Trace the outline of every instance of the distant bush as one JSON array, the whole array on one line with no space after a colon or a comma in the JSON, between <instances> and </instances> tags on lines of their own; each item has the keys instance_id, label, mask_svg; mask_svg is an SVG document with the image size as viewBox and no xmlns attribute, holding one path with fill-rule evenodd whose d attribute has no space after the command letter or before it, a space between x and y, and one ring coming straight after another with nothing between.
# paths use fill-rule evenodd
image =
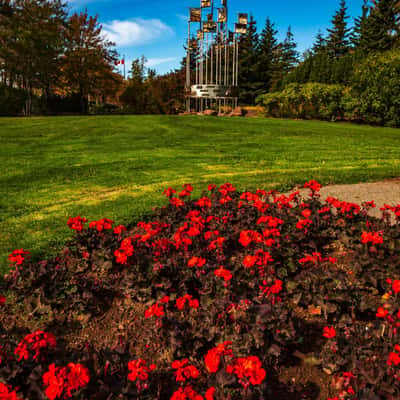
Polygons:
<instances>
[{"instance_id":1,"label":"distant bush","mask_svg":"<svg viewBox=\"0 0 400 400\"><path fill-rule=\"evenodd\" d=\"M370 56L356 66L352 78L351 87L335 84L313 83L290 83L282 91L264 94L257 98L256 103L265 107L267 116L279 117L330 120L344 119L378 125L400 127L400 50L394 50L389 52L374 54Z\"/></svg>"},{"instance_id":2,"label":"distant bush","mask_svg":"<svg viewBox=\"0 0 400 400\"><path fill-rule=\"evenodd\" d=\"M98 104L94 103L89 105L89 113L91 114L98 115L119 114L121 113L121 109L119 106L112 104L104 103L100 103Z\"/></svg>"},{"instance_id":3,"label":"distant bush","mask_svg":"<svg viewBox=\"0 0 400 400\"><path fill-rule=\"evenodd\" d=\"M368 123L391 126L396 127L400 127L400 50L392 50L394 51L371 55L363 62L356 67L353 78L353 93L354 104L347 110L347 114L351 117L357 117Z\"/></svg>"},{"instance_id":4,"label":"distant bush","mask_svg":"<svg viewBox=\"0 0 400 400\"><path fill-rule=\"evenodd\" d=\"M341 85L332 85L317 83L296 84L294 83L289 85L282 91L262 95L257 98L257 104L265 107L267 115L277 117L285 117L311 119L335 120L343 117L344 111L342 101L346 88Z\"/></svg>"},{"instance_id":5,"label":"distant bush","mask_svg":"<svg viewBox=\"0 0 400 400\"><path fill-rule=\"evenodd\" d=\"M26 94L23 90L19 89L11 88L5 85L0 85L0 116L11 115L18 115L23 112L24 106L26 99Z\"/></svg>"}]
</instances>

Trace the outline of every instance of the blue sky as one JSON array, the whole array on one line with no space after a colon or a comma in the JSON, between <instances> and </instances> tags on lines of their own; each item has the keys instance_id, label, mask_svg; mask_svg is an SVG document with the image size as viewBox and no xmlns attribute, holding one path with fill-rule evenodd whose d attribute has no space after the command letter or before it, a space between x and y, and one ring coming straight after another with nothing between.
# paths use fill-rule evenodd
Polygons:
<instances>
[{"instance_id":1,"label":"blue sky","mask_svg":"<svg viewBox=\"0 0 400 400\"><path fill-rule=\"evenodd\" d=\"M131 60L144 54L148 60L148 66L156 69L158 73L164 73L179 66L180 61L184 55L183 46L187 32L187 24L186 19L189 7L198 7L199 0L75 0L70 1L70 11L79 11L87 8L90 14L98 14L100 20L106 33L117 45L117 49L121 55L124 54L128 64ZM303 51L311 46L315 37L319 30L325 31L330 25L330 21L338 6L340 0L308 0L304 1L292 0L273 1L263 0L228 0L229 4L231 24L237 12L245 12L253 15L257 21L259 30L263 27L267 15L271 18L279 32L279 39L283 38L290 24L296 40L299 46L299 51ZM361 13L362 0L348 0L349 15L353 18ZM215 5L220 6L222 0L214 0Z\"/></svg>"}]
</instances>

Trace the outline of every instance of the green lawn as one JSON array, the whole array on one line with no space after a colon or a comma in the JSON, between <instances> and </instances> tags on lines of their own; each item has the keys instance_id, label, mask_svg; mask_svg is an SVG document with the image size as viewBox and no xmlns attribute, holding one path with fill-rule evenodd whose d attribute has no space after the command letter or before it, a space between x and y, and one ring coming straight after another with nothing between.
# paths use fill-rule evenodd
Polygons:
<instances>
[{"instance_id":1,"label":"green lawn","mask_svg":"<svg viewBox=\"0 0 400 400\"><path fill-rule=\"evenodd\" d=\"M285 189L313 178L325 183L351 183L400 176L400 130L331 123L281 120L160 116L115 116L111 117L64 117L60 118L0 119L0 158L1 162L0 209L0 272L7 269L7 256L14 248L23 248L35 254L51 254L58 250L72 234L65 225L69 216L83 215L90 219L109 217L120 223L127 223L149 212L153 206L162 204L162 190L169 186L178 187L184 183L194 183L198 191L210 183L231 182L240 189L271 188Z\"/></svg>"}]
</instances>

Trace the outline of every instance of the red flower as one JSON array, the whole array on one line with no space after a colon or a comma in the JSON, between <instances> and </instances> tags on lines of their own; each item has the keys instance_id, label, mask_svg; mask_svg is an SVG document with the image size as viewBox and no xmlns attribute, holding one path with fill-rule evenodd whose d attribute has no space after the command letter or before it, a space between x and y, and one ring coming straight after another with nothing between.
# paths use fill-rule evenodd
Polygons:
<instances>
[{"instance_id":1,"label":"red flower","mask_svg":"<svg viewBox=\"0 0 400 400\"><path fill-rule=\"evenodd\" d=\"M330 339L335 337L336 335L336 330L332 327L324 327L323 332L323 336L326 338Z\"/></svg>"},{"instance_id":2,"label":"red flower","mask_svg":"<svg viewBox=\"0 0 400 400\"><path fill-rule=\"evenodd\" d=\"M161 303L165 304L169 302L170 299L169 296L165 296L160 300L160 304Z\"/></svg>"},{"instance_id":3,"label":"red flower","mask_svg":"<svg viewBox=\"0 0 400 400\"><path fill-rule=\"evenodd\" d=\"M223 237L218 237L218 238L210 243L208 247L209 250L214 250L218 248L222 248L223 245L225 241L225 238Z\"/></svg>"},{"instance_id":4,"label":"red flower","mask_svg":"<svg viewBox=\"0 0 400 400\"><path fill-rule=\"evenodd\" d=\"M144 381L148 379L148 373L156 369L156 365L152 364L148 366L146 366L146 361L142 359L137 359L139 360L134 360L129 362L128 364L128 368L130 372L131 373L127 376L129 380L134 382L138 379Z\"/></svg>"},{"instance_id":5,"label":"red flower","mask_svg":"<svg viewBox=\"0 0 400 400\"><path fill-rule=\"evenodd\" d=\"M244 258L243 262L243 266L246 268L250 268L255 265L255 264L259 259L259 257L258 256L254 256L248 255Z\"/></svg>"},{"instance_id":6,"label":"red flower","mask_svg":"<svg viewBox=\"0 0 400 400\"><path fill-rule=\"evenodd\" d=\"M257 220L257 224L259 225L263 223L267 223L267 225L271 228L276 228L284 223L284 221L278 218L277 218L270 216L262 216Z\"/></svg>"},{"instance_id":7,"label":"red flower","mask_svg":"<svg viewBox=\"0 0 400 400\"><path fill-rule=\"evenodd\" d=\"M309 188L314 192L319 192L322 186L322 185L317 182L318 181L312 180L306 183L305 182L304 188Z\"/></svg>"},{"instance_id":8,"label":"red flower","mask_svg":"<svg viewBox=\"0 0 400 400\"><path fill-rule=\"evenodd\" d=\"M385 309L381 307L379 308L378 308L376 316L379 318L385 318L388 314L388 310Z\"/></svg>"},{"instance_id":9,"label":"red flower","mask_svg":"<svg viewBox=\"0 0 400 400\"><path fill-rule=\"evenodd\" d=\"M247 231L242 231L240 235L239 242L240 243L245 247L249 246L253 241L257 243L261 243L263 239L262 235L260 233L253 231L249 230L245 230Z\"/></svg>"},{"instance_id":10,"label":"red flower","mask_svg":"<svg viewBox=\"0 0 400 400\"><path fill-rule=\"evenodd\" d=\"M276 279L274 284L273 285L269 287L267 281L263 281L263 285L262 285L259 287L265 297L269 297L270 295L274 295L278 294L282 291L283 287L283 283L281 280L277 279Z\"/></svg>"},{"instance_id":11,"label":"red flower","mask_svg":"<svg viewBox=\"0 0 400 400\"><path fill-rule=\"evenodd\" d=\"M396 294L400 292L400 280L394 280L392 284L392 286L393 290Z\"/></svg>"},{"instance_id":12,"label":"red flower","mask_svg":"<svg viewBox=\"0 0 400 400\"><path fill-rule=\"evenodd\" d=\"M199 306L199 302L197 299L193 299L191 295L186 294L185 296L181 297L176 300L176 307L181 310L183 309L186 303L187 301L189 306L189 307L197 309Z\"/></svg>"},{"instance_id":13,"label":"red flower","mask_svg":"<svg viewBox=\"0 0 400 400\"><path fill-rule=\"evenodd\" d=\"M176 392L175 391L170 399L171 400L203 400L203 397L196 392L191 386L190 386L183 388L179 388Z\"/></svg>"},{"instance_id":14,"label":"red flower","mask_svg":"<svg viewBox=\"0 0 400 400\"><path fill-rule=\"evenodd\" d=\"M18 361L24 360L28 360L32 352L33 360L37 360L40 356L42 350L56 347L56 339L54 335L50 333L44 332L39 330L27 335L16 347L14 354L18 357Z\"/></svg>"},{"instance_id":15,"label":"red flower","mask_svg":"<svg viewBox=\"0 0 400 400\"><path fill-rule=\"evenodd\" d=\"M298 221L296 225L297 229L304 229L313 223L312 222L312 221L308 219L302 219Z\"/></svg>"},{"instance_id":16,"label":"red flower","mask_svg":"<svg viewBox=\"0 0 400 400\"><path fill-rule=\"evenodd\" d=\"M188 379L193 378L193 379L197 379L200 373L196 367L192 365L188 365L189 362L188 359L185 359L180 361L178 360L174 361L171 365L173 369L176 369L175 373L176 381L179 382L184 382Z\"/></svg>"},{"instance_id":17,"label":"red flower","mask_svg":"<svg viewBox=\"0 0 400 400\"><path fill-rule=\"evenodd\" d=\"M23 264L23 263L28 255L30 254L29 252L22 249L17 249L19 250L15 250L8 256L8 260L9 260L11 264L14 263L18 266Z\"/></svg>"},{"instance_id":18,"label":"red flower","mask_svg":"<svg viewBox=\"0 0 400 400\"><path fill-rule=\"evenodd\" d=\"M363 244L372 243L373 245L382 244L383 242L383 238L380 233L376 232L364 232L366 231L362 232L362 236L361 240Z\"/></svg>"},{"instance_id":19,"label":"red flower","mask_svg":"<svg viewBox=\"0 0 400 400\"><path fill-rule=\"evenodd\" d=\"M300 259L299 262L299 263L304 264L308 263L317 264L323 261L320 253L316 252L311 255L307 255L306 257Z\"/></svg>"},{"instance_id":20,"label":"red flower","mask_svg":"<svg viewBox=\"0 0 400 400\"><path fill-rule=\"evenodd\" d=\"M215 387L211 387L206 391L205 396L205 400L214 400L214 395L216 390Z\"/></svg>"},{"instance_id":21,"label":"red flower","mask_svg":"<svg viewBox=\"0 0 400 400\"><path fill-rule=\"evenodd\" d=\"M76 390L87 385L90 379L89 375L89 371L83 365L79 364L70 363L68 364L69 372L67 378L68 383L67 394L71 395L70 391Z\"/></svg>"},{"instance_id":22,"label":"red flower","mask_svg":"<svg viewBox=\"0 0 400 400\"><path fill-rule=\"evenodd\" d=\"M173 194L177 193L178 192L174 189L170 187L171 188L165 189L163 193L167 198L171 198Z\"/></svg>"},{"instance_id":23,"label":"red flower","mask_svg":"<svg viewBox=\"0 0 400 400\"><path fill-rule=\"evenodd\" d=\"M232 279L232 275L230 271L226 269L222 266L220 268L214 271L214 274L215 276L223 278L225 281L229 281Z\"/></svg>"},{"instance_id":24,"label":"red flower","mask_svg":"<svg viewBox=\"0 0 400 400\"><path fill-rule=\"evenodd\" d=\"M183 185L184 190L179 193L179 197L186 197L190 196L193 190L193 187L191 185L187 184L185 185Z\"/></svg>"},{"instance_id":25,"label":"red flower","mask_svg":"<svg viewBox=\"0 0 400 400\"><path fill-rule=\"evenodd\" d=\"M209 185L208 186L208 191L212 191L216 189L217 186L215 184L211 184Z\"/></svg>"},{"instance_id":26,"label":"red flower","mask_svg":"<svg viewBox=\"0 0 400 400\"><path fill-rule=\"evenodd\" d=\"M307 219L311 216L312 212L308 209L304 210L303 210L301 214L302 214L303 217Z\"/></svg>"},{"instance_id":27,"label":"red flower","mask_svg":"<svg viewBox=\"0 0 400 400\"><path fill-rule=\"evenodd\" d=\"M4 305L6 301L6 297L2 295L0 295L0 306L3 306Z\"/></svg>"},{"instance_id":28,"label":"red flower","mask_svg":"<svg viewBox=\"0 0 400 400\"><path fill-rule=\"evenodd\" d=\"M125 226L121 225L120 225L116 227L115 227L113 231L114 234L119 235L124 231L128 230L127 229Z\"/></svg>"},{"instance_id":29,"label":"red flower","mask_svg":"<svg viewBox=\"0 0 400 400\"><path fill-rule=\"evenodd\" d=\"M196 266L200 268L204 266L206 263L206 259L198 257L192 257L188 262L188 266L191 267L192 267Z\"/></svg>"},{"instance_id":30,"label":"red flower","mask_svg":"<svg viewBox=\"0 0 400 400\"><path fill-rule=\"evenodd\" d=\"M178 208L186 204L185 203L183 200L182 200L178 198L172 198L170 201L174 206Z\"/></svg>"},{"instance_id":31,"label":"red flower","mask_svg":"<svg viewBox=\"0 0 400 400\"><path fill-rule=\"evenodd\" d=\"M77 216L77 217L71 218L70 217L67 223L67 224L69 227L69 228L78 232L82 231L84 223L86 223L88 219Z\"/></svg>"},{"instance_id":32,"label":"red flower","mask_svg":"<svg viewBox=\"0 0 400 400\"><path fill-rule=\"evenodd\" d=\"M155 304L145 311L145 318L149 318L153 316L160 317L164 315L165 314L163 306L158 305L160 304Z\"/></svg>"},{"instance_id":33,"label":"red flower","mask_svg":"<svg viewBox=\"0 0 400 400\"><path fill-rule=\"evenodd\" d=\"M251 356L244 358L238 358L234 360L233 364L227 366L227 372L231 374L235 374L239 378L239 382L245 387L247 387L251 384L252 385L260 385L266 376L266 371L262 368L262 364L257 356Z\"/></svg>"},{"instance_id":34,"label":"red flower","mask_svg":"<svg viewBox=\"0 0 400 400\"><path fill-rule=\"evenodd\" d=\"M50 400L53 400L59 398L67 399L72 397L72 392L81 388L82 388L88 384L90 379L89 372L83 365L79 364L69 363L67 367L56 367L54 363L49 366L49 371L43 375L43 382L46 387L45 393Z\"/></svg>"},{"instance_id":35,"label":"red flower","mask_svg":"<svg viewBox=\"0 0 400 400\"><path fill-rule=\"evenodd\" d=\"M223 196L227 196L228 193L231 193L236 191L236 189L232 184L228 183L221 185L218 190Z\"/></svg>"},{"instance_id":36,"label":"red flower","mask_svg":"<svg viewBox=\"0 0 400 400\"><path fill-rule=\"evenodd\" d=\"M203 208L208 208L212 207L212 200L207 197L203 197L197 201L196 205Z\"/></svg>"},{"instance_id":37,"label":"red flower","mask_svg":"<svg viewBox=\"0 0 400 400\"><path fill-rule=\"evenodd\" d=\"M0 400L22 400L21 398L17 397L16 391L12 391L12 388L0 382Z\"/></svg>"},{"instance_id":38,"label":"red flower","mask_svg":"<svg viewBox=\"0 0 400 400\"><path fill-rule=\"evenodd\" d=\"M387 364L391 366L391 365L395 365L396 366L400 365L400 356L399 354L395 352L391 352L388 359ZM400 350L399 346L395 345L397 346L396 350L398 351Z\"/></svg>"},{"instance_id":39,"label":"red flower","mask_svg":"<svg viewBox=\"0 0 400 400\"><path fill-rule=\"evenodd\" d=\"M218 370L221 356L227 356L232 357L234 352L229 348L233 343L229 341L220 344L216 347L209 350L205 356L205 360L206 368L209 373L216 373Z\"/></svg>"},{"instance_id":40,"label":"red flower","mask_svg":"<svg viewBox=\"0 0 400 400\"><path fill-rule=\"evenodd\" d=\"M108 230L112 229L112 226L114 222L115 221L105 218L102 219L97 221L94 221L90 222L89 227L90 228L95 228L100 232L104 230Z\"/></svg>"},{"instance_id":41,"label":"red flower","mask_svg":"<svg viewBox=\"0 0 400 400\"><path fill-rule=\"evenodd\" d=\"M114 254L116 258L116 262L121 264L125 264L127 263L127 259L133 255L134 251L133 242L132 244L133 238L127 238L122 241L119 249L114 252Z\"/></svg>"},{"instance_id":42,"label":"red flower","mask_svg":"<svg viewBox=\"0 0 400 400\"><path fill-rule=\"evenodd\" d=\"M188 235L191 236L196 236L200 234L201 232L198 227L197 225L193 225L195 226L191 226L187 232Z\"/></svg>"}]
</instances>

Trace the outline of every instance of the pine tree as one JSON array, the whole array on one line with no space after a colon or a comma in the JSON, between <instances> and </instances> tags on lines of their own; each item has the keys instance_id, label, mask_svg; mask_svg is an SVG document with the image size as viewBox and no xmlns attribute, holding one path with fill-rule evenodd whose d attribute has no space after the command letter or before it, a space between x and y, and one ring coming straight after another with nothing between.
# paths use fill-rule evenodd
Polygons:
<instances>
[{"instance_id":1,"label":"pine tree","mask_svg":"<svg viewBox=\"0 0 400 400\"><path fill-rule=\"evenodd\" d=\"M247 33L240 38L239 45L239 74L240 100L246 104L253 104L259 90L259 83L257 75L258 43L257 24L252 15L249 22Z\"/></svg>"},{"instance_id":2,"label":"pine tree","mask_svg":"<svg viewBox=\"0 0 400 400\"><path fill-rule=\"evenodd\" d=\"M361 16L355 18L354 23L354 27L350 39L352 44L356 49L363 45L365 33L365 29L368 17L370 11L369 0L363 0L362 12Z\"/></svg>"},{"instance_id":3,"label":"pine tree","mask_svg":"<svg viewBox=\"0 0 400 400\"><path fill-rule=\"evenodd\" d=\"M321 31L319 31L316 37L315 43L314 44L312 48L312 53L314 54L318 54L322 52L322 51L326 51L327 41L325 37L323 35Z\"/></svg>"},{"instance_id":4,"label":"pine tree","mask_svg":"<svg viewBox=\"0 0 400 400\"><path fill-rule=\"evenodd\" d=\"M281 53L280 67L284 75L288 73L298 64L299 60L299 54L297 50L297 44L294 39L294 36L291 30L291 27L289 26L285 39L280 47Z\"/></svg>"},{"instance_id":5,"label":"pine tree","mask_svg":"<svg viewBox=\"0 0 400 400\"><path fill-rule=\"evenodd\" d=\"M332 57L337 58L348 52L349 48L349 35L351 30L348 27L347 21L349 17L347 14L346 0L341 0L339 9L333 17L332 22L333 27L328 30L329 35L327 41L327 48L329 53Z\"/></svg>"},{"instance_id":6,"label":"pine tree","mask_svg":"<svg viewBox=\"0 0 400 400\"><path fill-rule=\"evenodd\" d=\"M279 69L280 55L280 46L276 37L278 32L275 28L273 22L267 17L265 26L260 37L258 59L257 67L258 73L258 77L260 84L259 86L260 92L268 92L278 79L277 74Z\"/></svg>"},{"instance_id":7,"label":"pine tree","mask_svg":"<svg viewBox=\"0 0 400 400\"><path fill-rule=\"evenodd\" d=\"M363 39L359 46L366 52L377 51L383 51L391 49L398 42L400 34L400 4L399 0L373 0L373 5L370 14L365 22L364 28Z\"/></svg>"}]
</instances>

